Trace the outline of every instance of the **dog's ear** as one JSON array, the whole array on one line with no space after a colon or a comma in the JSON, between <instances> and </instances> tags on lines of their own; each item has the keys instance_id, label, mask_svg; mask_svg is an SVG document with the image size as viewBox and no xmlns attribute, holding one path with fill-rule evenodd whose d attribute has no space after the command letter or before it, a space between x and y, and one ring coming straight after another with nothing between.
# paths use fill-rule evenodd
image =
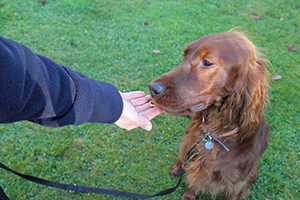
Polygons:
<instances>
[{"instance_id":1,"label":"dog's ear","mask_svg":"<svg viewBox=\"0 0 300 200\"><path fill-rule=\"evenodd\" d=\"M239 128L239 132L244 134L253 132L253 130L257 128L262 119L264 109L268 100L268 95L267 93L268 85L267 81L268 77L268 72L263 63L268 63L268 61L261 58L257 55L256 59L251 61L251 60L246 61L240 69L235 80L232 92L227 99L227 101L221 108L223 112L226 112L227 116L231 116L229 118L233 124L238 124ZM248 135L239 135L243 137Z\"/></svg>"}]
</instances>

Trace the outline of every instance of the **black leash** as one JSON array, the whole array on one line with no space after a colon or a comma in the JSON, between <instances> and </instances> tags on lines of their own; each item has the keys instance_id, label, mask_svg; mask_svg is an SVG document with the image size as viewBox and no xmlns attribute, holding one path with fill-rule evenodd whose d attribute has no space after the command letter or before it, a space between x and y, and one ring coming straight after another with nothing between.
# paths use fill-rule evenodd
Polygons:
<instances>
[{"instance_id":1,"label":"black leash","mask_svg":"<svg viewBox=\"0 0 300 200\"><path fill-rule=\"evenodd\" d=\"M3 200L9 200L9 199L4 192L1 186L0 187L0 199Z\"/></svg>"},{"instance_id":2,"label":"black leash","mask_svg":"<svg viewBox=\"0 0 300 200\"><path fill-rule=\"evenodd\" d=\"M68 184L58 183L59 182L54 182L28 175L17 172L11 169L0 162L0 167L17 175L23 178L36 183L44 185L62 189L67 190L73 193L73 192L82 193L95 193L112 195L130 198L137 199L148 199L153 197L162 196L169 194L173 192L177 189L180 184L182 178L180 176L180 178L176 186L159 192L153 195L147 195L132 193L114 190L97 188L89 188L87 187ZM0 199L3 200L9 200L9 199L6 195L0 185Z\"/></svg>"}]
</instances>

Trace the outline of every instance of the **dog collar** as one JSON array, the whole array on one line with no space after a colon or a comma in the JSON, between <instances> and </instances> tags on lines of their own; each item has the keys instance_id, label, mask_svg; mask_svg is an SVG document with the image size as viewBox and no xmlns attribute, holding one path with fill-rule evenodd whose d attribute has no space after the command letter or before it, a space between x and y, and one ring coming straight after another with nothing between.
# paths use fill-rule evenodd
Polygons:
<instances>
[{"instance_id":1,"label":"dog collar","mask_svg":"<svg viewBox=\"0 0 300 200\"><path fill-rule=\"evenodd\" d=\"M211 136L211 134L207 131L209 130L205 130L203 126L203 129L206 134L206 135L202 140L205 138L209 138L208 139L203 141L206 141L205 147L208 149L212 149L213 146L211 141L214 140L218 142L219 144L223 146L225 150L229 152L229 149L220 141L215 137ZM233 129L232 130L227 132L220 135L219 137L225 137L230 136L234 134L238 131L238 127L237 127Z\"/></svg>"},{"instance_id":2,"label":"dog collar","mask_svg":"<svg viewBox=\"0 0 300 200\"><path fill-rule=\"evenodd\" d=\"M202 126L203 129L206 134L207 135L203 138L209 138L208 142L207 140L205 146L208 149L212 149L213 146L211 141L214 140L216 141L225 148L225 150L229 152L229 149L220 141L216 138L211 136L210 132L207 130ZM238 132L238 127L235 127L235 128L227 132L223 133L219 136L217 137L225 137L230 136ZM202 120L203 122L204 123L207 117L207 110L205 114L205 115Z\"/></svg>"},{"instance_id":3,"label":"dog collar","mask_svg":"<svg viewBox=\"0 0 300 200\"><path fill-rule=\"evenodd\" d=\"M229 149L220 141L215 137L211 136L210 132L207 130L202 126L204 131L206 134L202 139L193 146L187 154L185 160L185 165L190 161L196 157L197 153L201 151L201 150L198 149L200 144L204 142L205 142L205 145L206 149L212 149L213 147L213 140L218 142L228 153L229 151ZM217 137L221 138L226 137L233 135L238 132L238 127L235 127L235 128L227 132L223 133L219 136ZM204 117L203 118L203 122L204 122L207 116L207 112L206 112Z\"/></svg>"}]
</instances>

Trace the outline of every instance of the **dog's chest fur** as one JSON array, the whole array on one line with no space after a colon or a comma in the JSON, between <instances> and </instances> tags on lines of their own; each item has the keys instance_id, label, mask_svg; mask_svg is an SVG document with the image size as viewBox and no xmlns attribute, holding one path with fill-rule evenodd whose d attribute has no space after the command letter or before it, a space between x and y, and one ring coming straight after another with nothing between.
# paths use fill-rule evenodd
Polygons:
<instances>
[{"instance_id":1,"label":"dog's chest fur","mask_svg":"<svg viewBox=\"0 0 300 200\"><path fill-rule=\"evenodd\" d=\"M180 159L183 164L182 166L185 172L184 176L188 184L193 190L214 195L224 191L230 191L234 194L234 190L243 186L247 178L252 172L256 170L259 158L261 157L253 150L255 134L252 139L249 139L241 142L237 135L233 135L221 140L229 150L229 153L217 142L213 140L213 148L208 150L205 146L205 142L200 143L198 146L198 150L195 154L195 157L189 162L186 161L186 157L189 151L193 148L196 143L202 140L206 133L202 130L202 124L197 124L192 121L188 127L185 135L182 141L179 156Z\"/></svg>"}]
</instances>

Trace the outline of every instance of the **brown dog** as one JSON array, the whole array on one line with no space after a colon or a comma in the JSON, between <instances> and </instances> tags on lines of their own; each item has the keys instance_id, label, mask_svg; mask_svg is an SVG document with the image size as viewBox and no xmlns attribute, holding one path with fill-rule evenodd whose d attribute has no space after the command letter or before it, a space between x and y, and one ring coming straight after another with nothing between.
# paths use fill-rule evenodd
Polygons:
<instances>
[{"instance_id":1,"label":"brown dog","mask_svg":"<svg viewBox=\"0 0 300 200\"><path fill-rule=\"evenodd\" d=\"M263 153L268 148L269 132L269 126L264 118L263 113L268 97L267 91L268 87L267 78L269 73L264 66L268 61L262 57L252 42L241 33L233 31L205 36L189 44L184 51L184 60L176 68L154 80L148 85L154 103L163 109L165 113L176 115L191 115L191 120L181 144L179 155L179 160L171 169L171 176L183 175L187 184L187 189L181 198L185 200L194 199L201 193L215 196L220 193L224 194L223 199L236 199L248 197L252 185L257 179L259 161Z\"/></svg>"}]
</instances>

